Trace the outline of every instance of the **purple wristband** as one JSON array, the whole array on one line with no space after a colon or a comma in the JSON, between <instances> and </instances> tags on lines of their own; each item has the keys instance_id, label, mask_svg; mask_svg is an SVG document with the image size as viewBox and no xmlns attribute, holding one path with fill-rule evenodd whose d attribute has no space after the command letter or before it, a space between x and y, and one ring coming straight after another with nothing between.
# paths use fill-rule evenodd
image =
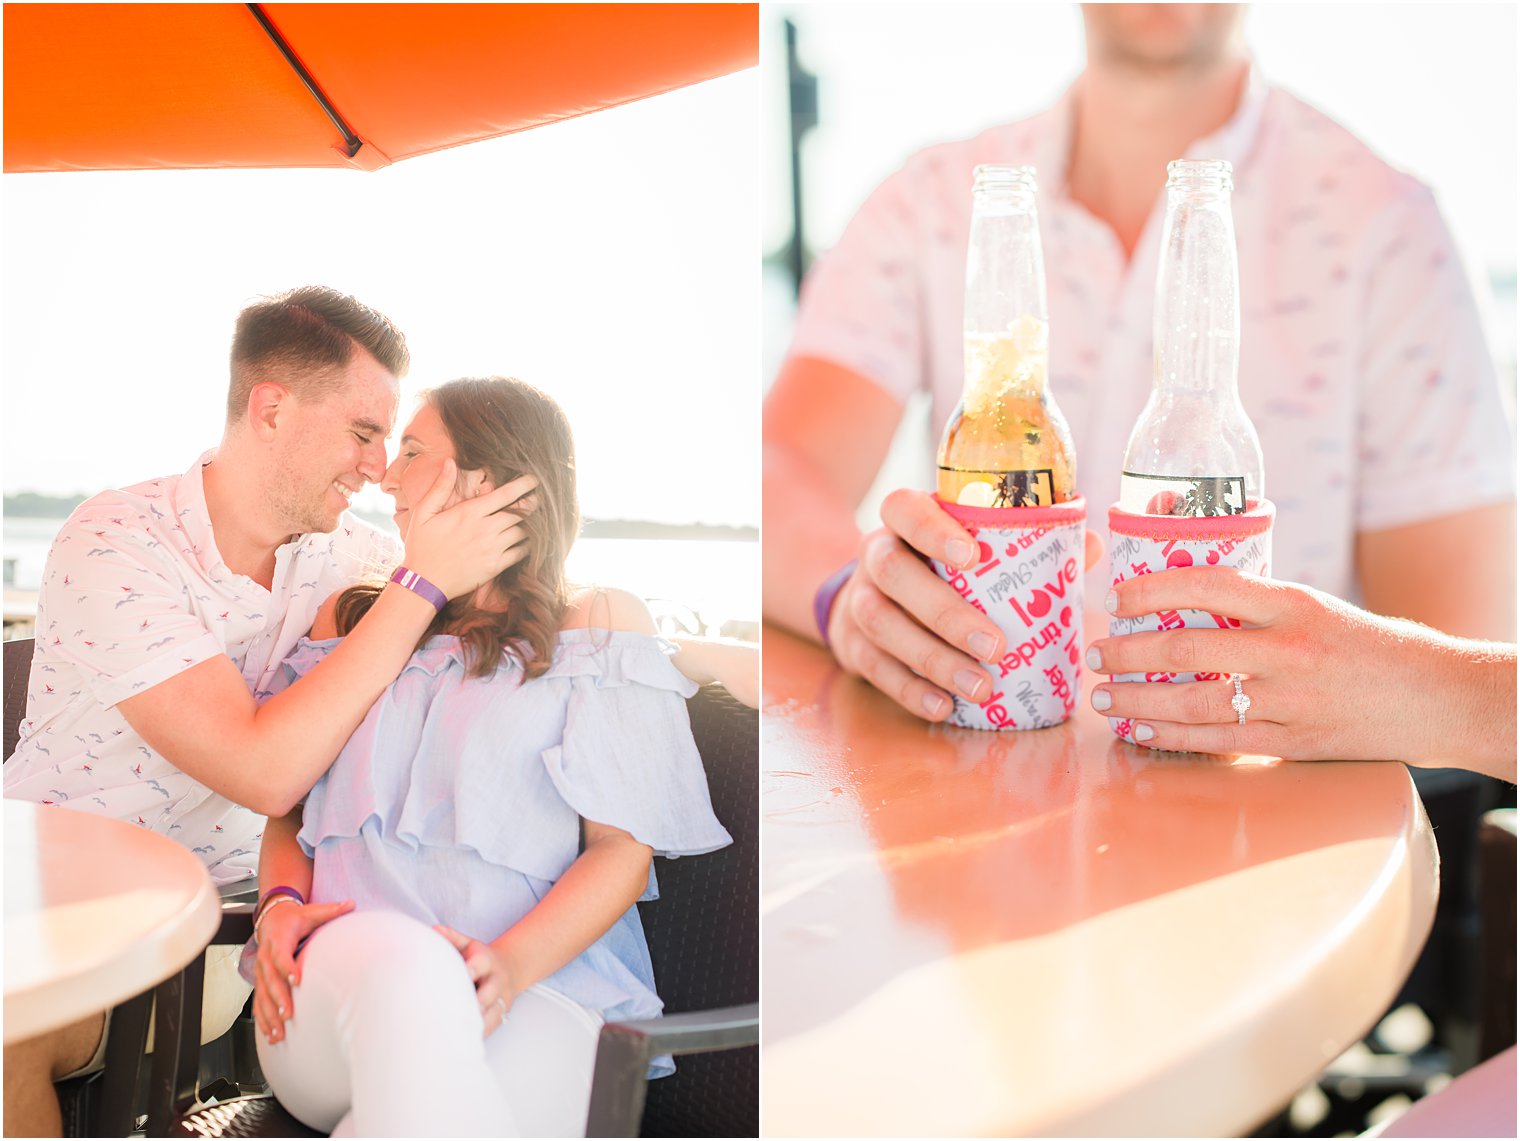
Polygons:
<instances>
[{"instance_id":1,"label":"purple wristband","mask_svg":"<svg viewBox=\"0 0 1520 1141\"><path fill-rule=\"evenodd\" d=\"M391 581L420 596L434 606L436 611L441 613L447 604L447 598L443 592L428 580L404 566L398 566L390 577Z\"/></svg>"},{"instance_id":2,"label":"purple wristband","mask_svg":"<svg viewBox=\"0 0 1520 1141\"><path fill-rule=\"evenodd\" d=\"M858 560L852 559L828 578L818 589L815 595L813 607L815 620L824 646L830 647L828 629L831 613L837 596L857 568Z\"/></svg>"}]
</instances>

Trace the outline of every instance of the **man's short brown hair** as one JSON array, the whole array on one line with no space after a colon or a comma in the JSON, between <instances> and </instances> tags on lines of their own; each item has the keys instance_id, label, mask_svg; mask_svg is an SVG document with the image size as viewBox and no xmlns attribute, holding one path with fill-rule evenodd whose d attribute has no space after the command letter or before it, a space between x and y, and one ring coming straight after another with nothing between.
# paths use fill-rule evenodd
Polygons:
<instances>
[{"instance_id":1,"label":"man's short brown hair","mask_svg":"<svg viewBox=\"0 0 1520 1141\"><path fill-rule=\"evenodd\" d=\"M352 361L355 351L362 348L398 379L406 374L410 361L404 335L387 317L350 296L324 286L306 286L262 298L239 313L231 349L227 419L232 424L246 413L249 396L256 383L273 380L302 395L320 398L338 387L337 372Z\"/></svg>"}]
</instances>

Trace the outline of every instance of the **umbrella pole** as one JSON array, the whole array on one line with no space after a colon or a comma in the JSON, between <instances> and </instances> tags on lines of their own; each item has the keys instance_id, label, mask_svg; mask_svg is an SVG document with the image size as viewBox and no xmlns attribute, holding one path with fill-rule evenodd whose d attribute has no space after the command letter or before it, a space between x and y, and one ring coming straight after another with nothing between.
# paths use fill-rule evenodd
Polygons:
<instances>
[{"instance_id":1,"label":"umbrella pole","mask_svg":"<svg viewBox=\"0 0 1520 1141\"><path fill-rule=\"evenodd\" d=\"M363 145L362 141L346 122L264 11L262 4L250 3L245 5L330 120L342 135L348 158L353 158Z\"/></svg>"}]
</instances>

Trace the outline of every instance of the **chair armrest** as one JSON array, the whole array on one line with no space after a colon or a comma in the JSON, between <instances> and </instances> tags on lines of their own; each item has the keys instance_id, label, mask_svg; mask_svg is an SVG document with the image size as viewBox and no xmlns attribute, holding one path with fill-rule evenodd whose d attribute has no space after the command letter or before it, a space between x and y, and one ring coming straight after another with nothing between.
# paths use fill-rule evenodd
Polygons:
<instances>
[{"instance_id":1,"label":"chair armrest","mask_svg":"<svg viewBox=\"0 0 1520 1141\"><path fill-rule=\"evenodd\" d=\"M250 906L257 904L260 896L257 879L250 877L219 888L220 899L224 908L233 905L246 904Z\"/></svg>"},{"instance_id":2,"label":"chair armrest","mask_svg":"<svg viewBox=\"0 0 1520 1141\"><path fill-rule=\"evenodd\" d=\"M221 923L217 933L212 940L212 945L236 945L246 943L253 934L253 921L254 904L243 902L223 902L221 909Z\"/></svg>"},{"instance_id":3,"label":"chair armrest","mask_svg":"<svg viewBox=\"0 0 1520 1141\"><path fill-rule=\"evenodd\" d=\"M649 1057L667 1053L676 1055L742 1047L758 1044L758 1002L708 1010L684 1012L651 1019L610 1022L604 1025L602 1035L613 1033L635 1037L647 1043Z\"/></svg>"},{"instance_id":4,"label":"chair armrest","mask_svg":"<svg viewBox=\"0 0 1520 1141\"><path fill-rule=\"evenodd\" d=\"M758 1045L758 1002L734 1006L674 1014L658 1018L605 1023L600 1032L587 1121L586 1137L637 1137L645 1102L649 1059L661 1054L685 1054Z\"/></svg>"}]
</instances>

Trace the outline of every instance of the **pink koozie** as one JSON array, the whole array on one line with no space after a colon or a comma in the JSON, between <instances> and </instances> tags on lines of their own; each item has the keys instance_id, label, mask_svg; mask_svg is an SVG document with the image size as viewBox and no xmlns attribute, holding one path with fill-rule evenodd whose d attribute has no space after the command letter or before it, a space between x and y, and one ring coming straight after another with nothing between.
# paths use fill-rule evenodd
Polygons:
<instances>
[{"instance_id":1,"label":"pink koozie","mask_svg":"<svg viewBox=\"0 0 1520 1141\"><path fill-rule=\"evenodd\" d=\"M1270 572L1271 533L1275 510L1270 501L1253 501L1243 514L1207 517L1178 517L1135 515L1114 506L1109 510L1111 580L1114 585L1137 576L1173 568L1212 565L1234 567L1264 577ZM1239 628L1239 620L1202 611L1185 609L1131 618L1110 617L1110 635L1118 636L1139 631L1192 628L1223 629ZM1115 674L1111 680L1181 682L1226 680L1229 675L1213 673L1163 674ZM1131 720L1109 717L1109 723L1117 735L1134 743Z\"/></svg>"},{"instance_id":2,"label":"pink koozie","mask_svg":"<svg viewBox=\"0 0 1520 1141\"><path fill-rule=\"evenodd\" d=\"M955 695L950 724L979 729L1042 729L1069 719L1079 697L1082 642L1082 589L1086 503L1081 497L1049 508L973 508L936 500L939 505L975 537L980 547L976 564L963 572L932 559L933 570L976 608L991 617L1005 635L1006 651L1000 663L988 667L994 683L990 695L978 705Z\"/></svg>"}]
</instances>

